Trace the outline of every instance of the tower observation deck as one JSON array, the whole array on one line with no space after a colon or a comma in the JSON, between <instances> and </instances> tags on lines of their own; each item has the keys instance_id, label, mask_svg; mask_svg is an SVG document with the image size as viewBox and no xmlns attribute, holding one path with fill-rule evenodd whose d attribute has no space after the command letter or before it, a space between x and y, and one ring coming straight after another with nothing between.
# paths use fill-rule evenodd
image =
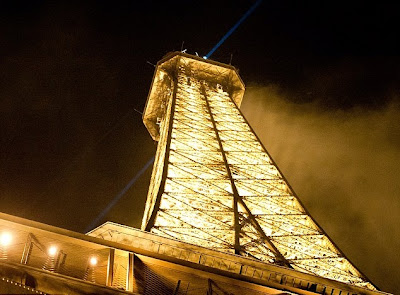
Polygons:
<instances>
[{"instance_id":1,"label":"tower observation deck","mask_svg":"<svg viewBox=\"0 0 400 295\"><path fill-rule=\"evenodd\" d=\"M232 66L178 52L171 52L158 62L143 116L143 120L152 137L158 144L142 225L142 229L166 237L224 252L250 257L262 261L287 267L318 276L374 290L375 286L349 261L306 210L239 109L245 87L236 69Z\"/></svg>"}]
</instances>

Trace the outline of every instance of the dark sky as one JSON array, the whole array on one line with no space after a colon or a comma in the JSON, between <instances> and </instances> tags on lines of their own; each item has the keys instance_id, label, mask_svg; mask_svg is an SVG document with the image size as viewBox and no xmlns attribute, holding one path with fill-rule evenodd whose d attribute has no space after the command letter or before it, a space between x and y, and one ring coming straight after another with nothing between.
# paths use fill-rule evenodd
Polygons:
<instances>
[{"instance_id":1,"label":"dark sky","mask_svg":"<svg viewBox=\"0 0 400 295\"><path fill-rule=\"evenodd\" d=\"M0 211L76 231L83 232L152 157L157 149L142 123L139 111L143 111L154 68L146 62L156 63L167 52L180 49L183 40L188 53L205 55L255 1L141 1L96 1L88 2L0 1ZM400 240L400 138L399 105L400 71L398 10L387 3L376 1L372 4L311 1L264 1L225 43L213 54L212 59L228 63L231 55L247 87L242 110L309 211L347 256L381 289L395 293L400 291L398 273ZM151 172L149 168L99 223L108 220L136 227L140 226Z\"/></svg>"}]
</instances>

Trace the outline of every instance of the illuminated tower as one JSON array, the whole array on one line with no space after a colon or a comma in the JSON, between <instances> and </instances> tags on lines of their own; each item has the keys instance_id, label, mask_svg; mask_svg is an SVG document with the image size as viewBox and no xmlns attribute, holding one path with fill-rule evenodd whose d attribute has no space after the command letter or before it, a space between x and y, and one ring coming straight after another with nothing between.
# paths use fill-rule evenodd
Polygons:
<instances>
[{"instance_id":1,"label":"illuminated tower","mask_svg":"<svg viewBox=\"0 0 400 295\"><path fill-rule=\"evenodd\" d=\"M159 141L142 225L142 229L164 236L213 249L242 255L343 282L375 289L362 273L355 268L311 217L293 191L240 111L239 107L244 93L244 85L234 67L175 51L165 56L157 65L143 117L144 122L153 139Z\"/></svg>"}]
</instances>

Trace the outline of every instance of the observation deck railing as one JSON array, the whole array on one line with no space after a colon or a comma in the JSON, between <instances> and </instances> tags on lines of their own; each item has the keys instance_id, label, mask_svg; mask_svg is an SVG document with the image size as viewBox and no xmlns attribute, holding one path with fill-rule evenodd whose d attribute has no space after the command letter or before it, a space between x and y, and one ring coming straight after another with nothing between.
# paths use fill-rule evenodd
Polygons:
<instances>
[{"instance_id":1,"label":"observation deck railing","mask_svg":"<svg viewBox=\"0 0 400 295\"><path fill-rule=\"evenodd\" d=\"M11 234L11 241L6 245L0 245L0 264L10 266L23 265L37 270L44 273L51 273L76 279L91 284L115 288L122 292L132 292L133 268L133 255L151 257L210 272L299 294L306 294L312 292L319 294L339 295L368 294L389 294L317 277L279 266L261 262L248 258L191 245L124 226L108 223L85 235L13 217L17 222L5 220L8 215L0 214L0 236L6 233ZM0 277L7 275L0 269Z\"/></svg>"}]
</instances>

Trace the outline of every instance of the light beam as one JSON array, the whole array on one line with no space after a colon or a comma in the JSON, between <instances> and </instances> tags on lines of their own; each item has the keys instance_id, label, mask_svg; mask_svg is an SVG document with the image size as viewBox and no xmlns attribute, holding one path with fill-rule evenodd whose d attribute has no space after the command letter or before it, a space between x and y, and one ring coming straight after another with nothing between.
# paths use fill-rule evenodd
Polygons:
<instances>
[{"instance_id":1,"label":"light beam","mask_svg":"<svg viewBox=\"0 0 400 295\"><path fill-rule=\"evenodd\" d=\"M238 27L258 6L262 1L263 0L259 0L255 2L247 11L237 22L220 40L204 57L206 59L208 59L222 44Z\"/></svg>"},{"instance_id":2,"label":"light beam","mask_svg":"<svg viewBox=\"0 0 400 295\"><path fill-rule=\"evenodd\" d=\"M98 223L113 207L121 198L130 188L140 177L154 161L154 157L152 157L142 168L131 180L124 188L124 189L117 194L114 198L107 206L90 224L86 229L85 232L87 232L94 228Z\"/></svg>"}]
</instances>

